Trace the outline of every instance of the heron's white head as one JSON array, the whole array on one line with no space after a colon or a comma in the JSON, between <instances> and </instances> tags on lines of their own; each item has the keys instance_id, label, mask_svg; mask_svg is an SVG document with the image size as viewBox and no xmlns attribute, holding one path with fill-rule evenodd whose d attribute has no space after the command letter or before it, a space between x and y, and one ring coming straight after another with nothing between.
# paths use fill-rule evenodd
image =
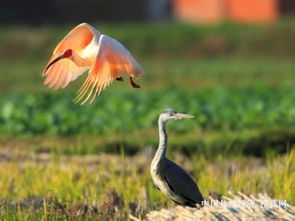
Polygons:
<instances>
[{"instance_id":1,"label":"heron's white head","mask_svg":"<svg viewBox=\"0 0 295 221\"><path fill-rule=\"evenodd\" d=\"M174 120L185 119L194 118L194 115L179 113L174 110L170 109L167 109L165 110L161 113L159 117L159 121L167 122L169 120Z\"/></svg>"}]
</instances>

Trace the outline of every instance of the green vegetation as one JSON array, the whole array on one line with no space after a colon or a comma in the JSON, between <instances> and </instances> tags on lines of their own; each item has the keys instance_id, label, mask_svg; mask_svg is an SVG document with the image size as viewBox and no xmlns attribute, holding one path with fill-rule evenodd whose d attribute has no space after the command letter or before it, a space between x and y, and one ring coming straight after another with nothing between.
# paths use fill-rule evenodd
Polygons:
<instances>
[{"instance_id":1,"label":"green vegetation","mask_svg":"<svg viewBox=\"0 0 295 221\"><path fill-rule=\"evenodd\" d=\"M295 203L294 163L295 159L294 145L295 135L295 66L294 59L295 19L290 19L275 24L241 25L228 23L209 27L174 24L101 24L93 25L103 32L119 40L128 47L147 73L138 82L142 88L137 90L130 87L127 80L123 82L115 82L96 99L93 104L81 106L73 102L76 93L86 76L81 77L66 88L55 91L44 86L41 73L55 45L75 25L29 27L25 26L9 27L0 27L0 94L0 220L90 220L104 218L111 220L127 220L129 212L140 218L148 211L174 205L153 187L148 168L151 158L151 149L155 149L158 141L157 118L161 111L168 108L196 115L196 119L168 123L170 137L168 155L192 174L205 196L211 191L223 194L241 191L250 194L265 192L274 198ZM111 189L115 190L124 202L109 206L118 208L114 216L105 216L102 205ZM103 211L79 215L75 207L81 203L97 207ZM29 205L24 209L21 202L38 196L41 201L36 209ZM42 203L42 196L58 201ZM62 210L59 203L66 205Z\"/></svg>"},{"instance_id":2,"label":"green vegetation","mask_svg":"<svg viewBox=\"0 0 295 221\"><path fill-rule=\"evenodd\" d=\"M246 149L253 148L254 143L247 144L254 138L258 139L266 135L273 136L279 132L283 132L274 140L270 137L265 142L264 138L255 146L264 146L271 145L275 142L283 143L295 135L294 127L295 115L295 97L294 88L289 86L275 88L263 87L236 89L218 87L192 91L169 88L152 92L125 91L109 90L104 93L91 105L81 106L73 103L73 94L64 92L57 94L42 93L38 95L30 94L12 94L6 95L0 99L1 110L0 115L1 128L0 133L10 136L15 134L24 135L42 135L59 136L88 135L100 136L105 141L99 145L102 150L117 150L112 147L123 143L127 153L138 151L141 145L156 144L158 138L155 133L149 137L135 136L128 138L128 134L137 132L142 134L146 131L156 131L158 126L156 121L160 111L170 106L179 111L192 113L197 116L195 120L189 120L170 124L171 131L188 134L182 138L175 138L170 145L184 149L189 152L202 151L204 145L208 150L220 152L224 151L224 147L229 145L230 150L236 146L242 151L241 146L246 146ZM115 134L125 134L125 138L118 138L106 140L104 136L111 136ZM202 132L211 134L211 143L206 136L201 136ZM257 131L249 136L246 131ZM257 148L256 153L261 153L261 148ZM87 141L82 147L87 149Z\"/></svg>"},{"instance_id":3,"label":"green vegetation","mask_svg":"<svg viewBox=\"0 0 295 221\"><path fill-rule=\"evenodd\" d=\"M250 128L278 126L291 127L295 120L295 95L293 86L274 88L262 87L256 88L234 89L219 87L193 91L186 91L174 88L170 88L147 93L143 91L137 92L106 91L99 97L93 105L79 106L72 101L74 97L74 94L61 93L54 95L46 93L37 95L29 94L16 94L4 96L0 101L1 106L0 119L2 125L0 133L14 134L19 133L65 135L69 135L81 133L94 134L104 134L136 130L146 130L156 126L156 120L159 113L167 107L171 107L181 112L188 110L192 114L197 116L195 120L191 121L186 121L173 125L176 130L185 132L199 128L206 130L240 130ZM114 119L117 114L118 118Z\"/></svg>"},{"instance_id":4,"label":"green vegetation","mask_svg":"<svg viewBox=\"0 0 295 221\"><path fill-rule=\"evenodd\" d=\"M161 23L157 24L100 24L91 24L95 27L99 29L102 33L107 34L119 40L131 50L135 55L143 57L164 56L175 57L175 55L190 56L219 56L230 55L263 57L278 58L293 57L295 32L294 30L295 24L294 19L289 19L276 24L245 25L230 23L209 26L198 26L186 24ZM30 56L34 58L47 58L52 51L52 47L66 35L76 24L71 24L64 26L41 26L37 27L23 26L12 27L10 26L0 28L0 35L2 40L0 48L0 57L6 59L10 57L22 59L27 56L27 52L30 51ZM8 55L4 52L12 49L15 53Z\"/></svg>"},{"instance_id":5,"label":"green vegetation","mask_svg":"<svg viewBox=\"0 0 295 221\"><path fill-rule=\"evenodd\" d=\"M178 87L184 87L197 88L224 84L237 87L261 84L274 85L294 81L294 57L295 45L293 40L295 36L295 22L291 19L276 24L262 25L239 25L231 23L207 27L189 25L169 24L121 24L115 25L93 24L103 32L119 40L127 46L143 67L146 73L141 83L143 90L150 88L157 88L173 84ZM73 28L76 24L61 27L51 26L29 27L25 26L7 27L0 27L0 64L1 70L0 93L6 92L44 91L45 87L40 83L42 79L41 74L46 63L55 46L71 28ZM77 89L81 82L74 82L73 88Z\"/></svg>"}]
</instances>

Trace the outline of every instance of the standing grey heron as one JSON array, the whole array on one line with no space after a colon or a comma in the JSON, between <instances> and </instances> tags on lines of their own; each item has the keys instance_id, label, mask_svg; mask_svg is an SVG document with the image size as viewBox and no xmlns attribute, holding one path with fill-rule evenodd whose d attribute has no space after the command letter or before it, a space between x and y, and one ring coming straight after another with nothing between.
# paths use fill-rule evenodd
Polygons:
<instances>
[{"instance_id":1,"label":"standing grey heron","mask_svg":"<svg viewBox=\"0 0 295 221\"><path fill-rule=\"evenodd\" d=\"M155 155L152 161L150 170L153 181L157 188L161 190L162 192L176 203L185 206L196 207L196 204L202 204L203 198L200 192L198 187L191 177L186 173L186 171L176 164L165 157L167 146L168 136L166 132L166 125L167 121L188 118L194 118L193 115L178 113L174 110L168 109L161 113L158 120L159 132L159 145Z\"/></svg>"}]
</instances>

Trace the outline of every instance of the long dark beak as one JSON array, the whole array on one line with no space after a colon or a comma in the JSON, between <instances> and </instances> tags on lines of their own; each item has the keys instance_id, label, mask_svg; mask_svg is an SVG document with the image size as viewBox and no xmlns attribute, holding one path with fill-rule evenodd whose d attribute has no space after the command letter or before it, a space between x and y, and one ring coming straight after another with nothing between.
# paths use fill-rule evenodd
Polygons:
<instances>
[{"instance_id":1,"label":"long dark beak","mask_svg":"<svg viewBox=\"0 0 295 221\"><path fill-rule=\"evenodd\" d=\"M53 61L48 64L43 73L44 76L45 74L50 67L55 63L64 58L64 55L61 55L59 56L53 60Z\"/></svg>"},{"instance_id":2,"label":"long dark beak","mask_svg":"<svg viewBox=\"0 0 295 221\"><path fill-rule=\"evenodd\" d=\"M195 118L195 116L193 115L188 114L176 113L175 115L177 119L188 119Z\"/></svg>"}]
</instances>

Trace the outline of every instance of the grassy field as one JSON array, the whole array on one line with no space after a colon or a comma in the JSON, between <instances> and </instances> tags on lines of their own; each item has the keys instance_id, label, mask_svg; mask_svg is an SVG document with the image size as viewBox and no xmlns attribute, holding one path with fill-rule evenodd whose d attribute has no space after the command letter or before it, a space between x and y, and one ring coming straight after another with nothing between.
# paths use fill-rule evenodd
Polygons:
<instances>
[{"instance_id":1,"label":"grassy field","mask_svg":"<svg viewBox=\"0 0 295 221\"><path fill-rule=\"evenodd\" d=\"M53 154L25 152L19 151L1 151L0 184L1 189L0 220L46 220L48 216L53 220L66 220L69 215L73 220L98 219L102 217L107 217L111 219L126 219L130 213L141 218L146 212L156 209L171 207L173 203L167 199L153 186L149 172L149 166L152 156L150 151L144 151L132 157L126 156L123 151L119 156L103 154L89 156L66 156L58 154ZM198 184L205 197L210 193L226 194L230 191L234 192L242 191L247 194L267 193L276 199L285 199L289 202L294 202L295 158L295 153L293 149L285 155L279 156L270 155L263 159L239 156L227 158L221 155L216 156L211 160L201 155L193 155L188 158L180 154L170 154L175 161L184 166L193 177L197 177ZM83 210L86 205L90 208L88 212ZM47 200L44 205L42 200L43 196ZM113 212L117 207L118 213ZM84 215L78 215L80 211ZM115 195L112 190L116 191Z\"/></svg>"},{"instance_id":2,"label":"grassy field","mask_svg":"<svg viewBox=\"0 0 295 221\"><path fill-rule=\"evenodd\" d=\"M129 213L141 218L149 211L174 205L153 187L148 168L158 141L156 120L159 114L165 107L196 115L196 119L173 122L168 125L169 141L168 156L180 164L194 177L205 197L211 192L221 194L242 191L247 194L266 193L276 199L282 199L295 204L295 154L294 150L295 130L295 43L295 20L290 19L274 24L249 25L223 24L209 27L174 24L95 24L101 31L123 42L135 56L145 71L143 78L136 81L143 87L139 90L131 89L127 81L115 82L90 105L81 106L72 102L79 87L86 76L82 76L65 89L56 91L48 89L43 85L41 73L55 45L74 25L62 26L32 26L0 27L0 165L0 220L89 220L105 218L111 220L128 220Z\"/></svg>"}]
</instances>

